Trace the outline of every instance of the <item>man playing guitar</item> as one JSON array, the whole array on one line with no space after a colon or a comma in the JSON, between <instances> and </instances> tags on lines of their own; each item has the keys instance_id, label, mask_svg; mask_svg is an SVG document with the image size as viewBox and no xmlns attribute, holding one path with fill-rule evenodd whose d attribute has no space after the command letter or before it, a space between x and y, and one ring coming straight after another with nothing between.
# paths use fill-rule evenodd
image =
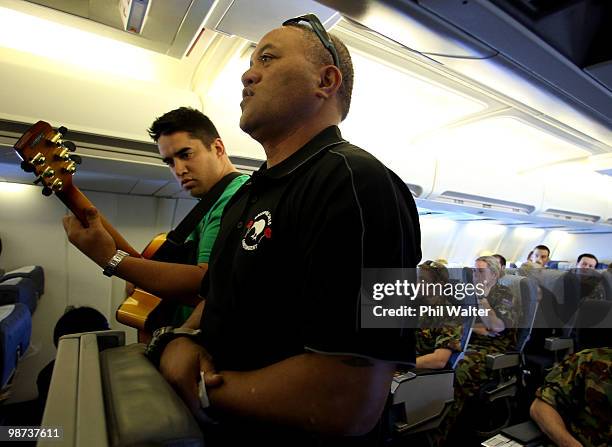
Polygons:
<instances>
[{"instance_id":1,"label":"man playing guitar","mask_svg":"<svg viewBox=\"0 0 612 447\"><path fill-rule=\"evenodd\" d=\"M222 212L229 199L247 179L247 174L234 177L189 237L197 243L197 259L193 259L193 265L158 261L128 255L117 248L116 242L103 225L100 216L95 208L90 208L85 212L89 227L85 228L76 216L72 215L64 217L63 224L69 240L77 248L101 267L108 276L115 275L127 281L126 291L131 294L132 284L163 299L171 299L192 307L200 303L201 299L198 294L201 282L207 270L210 253L219 229ZM200 199L225 177L237 171L229 159L222 140L210 119L197 110L182 107L165 114L154 121L148 133L156 143L164 162L168 165L179 184L193 196ZM184 319L190 314L192 309L188 307L183 309ZM174 323L181 324L180 318Z\"/></svg>"}]
</instances>

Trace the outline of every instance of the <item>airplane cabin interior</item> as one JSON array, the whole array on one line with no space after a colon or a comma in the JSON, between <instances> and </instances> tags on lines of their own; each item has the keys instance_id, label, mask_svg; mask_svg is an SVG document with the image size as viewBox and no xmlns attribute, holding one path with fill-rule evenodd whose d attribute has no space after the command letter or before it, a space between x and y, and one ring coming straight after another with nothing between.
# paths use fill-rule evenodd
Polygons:
<instances>
[{"instance_id":1,"label":"airplane cabin interior","mask_svg":"<svg viewBox=\"0 0 612 447\"><path fill-rule=\"evenodd\" d=\"M144 358L136 327L117 321L116 312L126 298L125 280L108 277L68 241L61 220L71 211L53 195L62 187L45 186L24 168L17 146L30 127L41 120L49 123L57 141L71 141L61 156L71 164L73 183L138 252L156 235L176 227L198 202L176 181L147 131L154 119L175 108L192 107L213 119L232 163L242 173L251 175L267 160L263 147L239 128L244 73L260 39L287 19L311 12L350 49L355 75L350 114L339 126L345 140L362 147L395 172L409 188L418 209L423 263L446 270L445 282L475 283L480 271L476 261L502 254L505 264L494 280L522 304L517 343L509 350L482 357L485 379L468 400L443 442L436 437L453 412L461 382L459 370L470 354L478 323L472 314L461 320L460 347L442 367L396 371L373 445L524 446L551 445L531 405L549 372L585 349L611 349L612 313L612 3L602 0L405 0L0 0L0 376L0 426L61 428L61 440L38 437L36 444L73 446L204 445L201 428L171 386ZM53 340L57 321L69 311L89 306L102 316L99 326ZM541 322L548 306L566 306L576 295L581 299L575 314L552 326ZM612 383L607 379L607 409L597 414L612 437ZM159 400L154 406L142 397L144 389L154 390ZM549 251L544 262L532 258L539 245ZM588 273L578 256L585 254L594 261ZM40 392L41 380L47 380L48 396Z\"/></svg>"}]
</instances>

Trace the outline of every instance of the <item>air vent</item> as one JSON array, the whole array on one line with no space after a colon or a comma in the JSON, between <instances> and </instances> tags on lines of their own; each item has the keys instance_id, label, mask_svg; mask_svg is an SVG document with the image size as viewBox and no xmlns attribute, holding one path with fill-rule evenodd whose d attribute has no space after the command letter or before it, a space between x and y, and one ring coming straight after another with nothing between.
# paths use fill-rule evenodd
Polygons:
<instances>
[{"instance_id":1,"label":"air vent","mask_svg":"<svg viewBox=\"0 0 612 447\"><path fill-rule=\"evenodd\" d=\"M545 209L546 211L540 215L543 217L548 217L558 219L563 219L572 221L593 223L598 222L601 218L598 216L567 211L555 209Z\"/></svg>"},{"instance_id":2,"label":"air vent","mask_svg":"<svg viewBox=\"0 0 612 447\"><path fill-rule=\"evenodd\" d=\"M445 191L435 200L447 203L472 207L482 209L486 209L517 214L523 214L527 215L532 213L535 209L535 207L530 205L495 199L452 191Z\"/></svg>"}]
</instances>

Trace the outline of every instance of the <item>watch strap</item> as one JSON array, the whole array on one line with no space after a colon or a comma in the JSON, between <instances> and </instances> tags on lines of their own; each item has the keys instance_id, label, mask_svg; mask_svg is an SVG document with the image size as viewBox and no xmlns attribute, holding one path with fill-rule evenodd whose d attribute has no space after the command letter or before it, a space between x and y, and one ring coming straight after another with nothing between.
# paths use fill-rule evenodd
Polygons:
<instances>
[{"instance_id":1,"label":"watch strap","mask_svg":"<svg viewBox=\"0 0 612 447\"><path fill-rule=\"evenodd\" d=\"M117 268L119 264L125 257L129 256L129 253L118 249L103 270L103 274L106 276L111 277L114 275Z\"/></svg>"},{"instance_id":2,"label":"watch strap","mask_svg":"<svg viewBox=\"0 0 612 447\"><path fill-rule=\"evenodd\" d=\"M193 339L197 339L201 333L200 329L195 330L188 328L175 328L171 326L164 326L154 331L151 340L145 349L144 354L150 361L156 365L159 365L161 355L166 345L172 340L178 337L188 337Z\"/></svg>"}]
</instances>

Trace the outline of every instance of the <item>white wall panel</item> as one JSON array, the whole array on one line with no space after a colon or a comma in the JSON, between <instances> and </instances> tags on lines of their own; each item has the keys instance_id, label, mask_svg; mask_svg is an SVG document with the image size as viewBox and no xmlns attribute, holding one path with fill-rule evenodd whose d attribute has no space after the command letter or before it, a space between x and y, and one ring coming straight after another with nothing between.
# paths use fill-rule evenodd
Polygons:
<instances>
[{"instance_id":1,"label":"white wall panel","mask_svg":"<svg viewBox=\"0 0 612 447\"><path fill-rule=\"evenodd\" d=\"M44 268L46 277L46 289L33 316L32 345L38 353L24 359L14 386L12 399L16 402L36 398L36 378L39 372L55 355L52 337L54 326L67 305L94 307L106 315L114 329L126 330L127 343L136 341L136 331L116 322L115 311L124 298L124 281L114 278L110 280L101 274L101 269L71 245L67 240L61 222L67 211L57 199L42 197L39 187L0 182L0 234L4 246L0 261L0 266L6 270L26 265L38 264ZM176 210L176 200L151 197L92 192L85 192L88 197L117 229L137 250L141 250L156 234L169 229Z\"/></svg>"}]
</instances>

